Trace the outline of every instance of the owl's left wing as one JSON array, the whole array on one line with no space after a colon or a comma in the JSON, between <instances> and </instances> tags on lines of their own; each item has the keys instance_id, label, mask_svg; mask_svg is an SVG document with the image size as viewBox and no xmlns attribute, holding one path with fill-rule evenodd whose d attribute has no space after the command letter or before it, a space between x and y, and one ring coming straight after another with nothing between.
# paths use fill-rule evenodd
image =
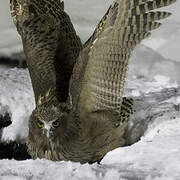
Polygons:
<instances>
[{"instance_id":1,"label":"owl's left wing","mask_svg":"<svg viewBox=\"0 0 180 180\"><path fill-rule=\"evenodd\" d=\"M104 21L99 25L98 32L94 34L92 42L90 39L81 52L77 63L74 68L74 69L70 91L75 102L78 101L78 106L82 113L88 112L92 112L100 110L104 110L119 111L121 108L123 91L129 60L131 53L137 44L139 44L142 40L150 35L150 31L157 28L161 25L158 20L168 17L171 14L167 12L153 11L152 10L169 5L175 2L175 0L125 0L115 0L108 11ZM79 84L74 83L79 79Z\"/></svg>"}]
</instances>

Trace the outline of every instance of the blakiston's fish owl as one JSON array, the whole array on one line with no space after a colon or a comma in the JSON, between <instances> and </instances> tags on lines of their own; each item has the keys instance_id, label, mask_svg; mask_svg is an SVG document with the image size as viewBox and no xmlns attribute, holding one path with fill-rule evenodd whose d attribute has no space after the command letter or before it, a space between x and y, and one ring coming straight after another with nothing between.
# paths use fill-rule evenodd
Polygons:
<instances>
[{"instance_id":1,"label":"blakiston's fish owl","mask_svg":"<svg viewBox=\"0 0 180 180\"><path fill-rule=\"evenodd\" d=\"M11 0L10 4L12 18L22 39L24 51L30 74L36 102L36 106L31 115L29 122L29 134L27 142L29 152L33 158L46 158L52 160L69 160L83 163L90 162L88 163L98 162L103 158L106 153L118 147L126 145L126 140L125 135L128 117L132 111L132 99L122 98L124 86L130 55L136 45L149 36L151 30L158 28L161 24L157 21L167 17L171 14L167 12L154 11L152 10L172 4L176 0L115 0L110 7L98 25L95 31L88 41L83 46L76 33L69 17L64 10L64 3L59 0Z\"/></svg>"}]
</instances>

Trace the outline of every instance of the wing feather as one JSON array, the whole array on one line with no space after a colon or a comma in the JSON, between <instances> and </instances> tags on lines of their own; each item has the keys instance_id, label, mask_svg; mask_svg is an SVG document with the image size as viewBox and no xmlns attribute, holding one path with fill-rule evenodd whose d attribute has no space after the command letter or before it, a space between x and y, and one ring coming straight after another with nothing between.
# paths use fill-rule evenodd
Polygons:
<instances>
[{"instance_id":1,"label":"wing feather","mask_svg":"<svg viewBox=\"0 0 180 180\"><path fill-rule=\"evenodd\" d=\"M175 2L175 0L133 0L129 1L125 0L115 0L108 10L107 12L100 22L92 36L87 42L83 50L81 51L78 62L75 67L73 75L79 73L79 78L81 86L79 87L79 96L75 96L79 98L79 107L82 112L92 112L100 110L112 110L119 111L121 110L123 93L125 80L128 68L129 60L131 53L137 44L150 35L152 30L160 27L161 23L155 21L157 21L166 18L171 14L167 12L153 11L152 10L166 6L167 6ZM71 90L77 87L72 83ZM85 70L81 71L81 67L85 68ZM78 94L77 90L75 94Z\"/></svg>"},{"instance_id":2,"label":"wing feather","mask_svg":"<svg viewBox=\"0 0 180 180\"><path fill-rule=\"evenodd\" d=\"M11 13L13 20L22 39L24 51L26 56L26 59L31 78L36 101L37 102L40 95L44 95L50 88L54 90L55 94L61 102L65 102L68 98L69 84L70 77L72 73L73 68L82 46L80 39L77 35L69 17L64 10L64 3L59 0L23 0L25 1L17 0L11 0L10 5Z\"/></svg>"}]
</instances>

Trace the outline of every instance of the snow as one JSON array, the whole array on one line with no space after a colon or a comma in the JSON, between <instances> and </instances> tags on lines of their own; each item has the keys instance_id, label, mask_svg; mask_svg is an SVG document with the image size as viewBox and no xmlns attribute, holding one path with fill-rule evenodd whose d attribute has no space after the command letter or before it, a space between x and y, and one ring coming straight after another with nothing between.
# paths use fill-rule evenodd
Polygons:
<instances>
[{"instance_id":1,"label":"snow","mask_svg":"<svg viewBox=\"0 0 180 180\"><path fill-rule=\"evenodd\" d=\"M4 129L2 138L5 140L12 140L16 139L25 140L28 131L27 122L28 124L28 119L33 108L35 107L34 102L33 94L32 90L31 83L28 71L26 70L14 68L15 69L8 69L1 67L0 68L0 86L1 84L0 93L0 113L2 108L3 112L1 113L4 114L4 112L9 112L11 115L12 121L12 125Z\"/></svg>"},{"instance_id":2,"label":"snow","mask_svg":"<svg viewBox=\"0 0 180 180\"><path fill-rule=\"evenodd\" d=\"M180 94L178 84L171 83L168 78L161 76L157 77L153 80L145 78L138 79L130 76L127 82L125 94L132 97L132 95L135 99L145 97L142 100L144 109L135 113L131 126L135 126L138 121L144 123L145 119L153 112L156 114L151 122L148 122L148 127L140 141L130 146L118 148L110 152L105 156L100 165L96 164L91 165L87 164L82 165L78 163L68 162L54 162L43 159L19 161L11 160L0 160L0 180L30 180L28 179L37 180L58 180L56 179L67 180L71 179L74 180L84 179L103 180L120 180L118 179L127 180L167 180L176 180L180 179L180 140L180 112L173 109L173 105L179 105ZM12 69L8 69L0 68L0 72L1 76L0 81L1 86L0 91L0 109L4 108L4 109L12 114L12 119L13 123L8 128L4 129L3 136L3 140L13 139L17 139L21 141L25 141L28 130L28 118L34 106L34 100L28 71L16 68ZM156 104L152 109L146 108L150 105L147 103ZM172 89L177 89L177 96L173 95ZM168 110L161 115L157 114L165 109ZM136 107L141 109L141 106L135 104Z\"/></svg>"},{"instance_id":3,"label":"snow","mask_svg":"<svg viewBox=\"0 0 180 180\"><path fill-rule=\"evenodd\" d=\"M156 75L154 78L158 83L160 85L167 85L170 79L169 77L160 75Z\"/></svg>"},{"instance_id":4,"label":"snow","mask_svg":"<svg viewBox=\"0 0 180 180\"><path fill-rule=\"evenodd\" d=\"M180 167L179 160L180 162L179 149L180 151L179 146L178 140L179 136L174 135L176 136L170 136L162 137L158 136L153 139L152 141L148 141L142 140L132 146L120 149L117 149L111 152L104 158L103 163L108 164L110 167L113 163L114 164L124 173L124 176L128 177L134 177L134 179L163 179L167 178L172 179L179 179L180 177Z\"/></svg>"},{"instance_id":5,"label":"snow","mask_svg":"<svg viewBox=\"0 0 180 180\"><path fill-rule=\"evenodd\" d=\"M67 162L54 162L43 159L41 160L28 160L19 162L14 160L0 160L0 179L3 180L20 179L26 180L30 179L35 180L58 180L56 179L65 180L78 180L82 179L105 180L117 180L121 179L126 180L167 180L180 180L180 153L179 155L180 148L180 144L179 140L180 136L180 132L178 130L180 127L180 118L177 119L164 123L164 129L160 135L152 129L149 133L156 134L153 138L149 139L147 135L140 141L132 146L120 148L117 149L108 153L102 161L100 166L96 164L92 165L84 164L86 165L80 165L79 163ZM173 130L176 125L177 132L174 132ZM171 127L173 132L171 134Z\"/></svg>"},{"instance_id":6,"label":"snow","mask_svg":"<svg viewBox=\"0 0 180 180\"><path fill-rule=\"evenodd\" d=\"M134 52L133 50L132 56L130 60L129 70L128 73L130 77L135 76L140 78L141 77L146 77L146 78L158 81L161 80L157 77L162 77L168 79L166 80L167 82L169 78L169 82L180 82L180 70L179 72L180 67L180 63L174 60L165 58L158 52L148 47L142 45L138 45L135 50Z\"/></svg>"}]
</instances>

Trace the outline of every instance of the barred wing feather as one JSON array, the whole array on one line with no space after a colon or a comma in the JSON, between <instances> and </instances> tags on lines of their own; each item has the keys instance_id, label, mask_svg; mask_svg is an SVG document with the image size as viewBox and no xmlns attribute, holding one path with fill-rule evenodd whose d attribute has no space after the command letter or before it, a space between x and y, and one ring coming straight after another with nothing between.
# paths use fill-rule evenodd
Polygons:
<instances>
[{"instance_id":1,"label":"barred wing feather","mask_svg":"<svg viewBox=\"0 0 180 180\"><path fill-rule=\"evenodd\" d=\"M44 96L50 89L54 89L54 93L58 98L60 102L66 102L68 97L69 87L69 82L73 69L76 60L82 47L82 44L80 39L76 33L72 23L68 15L64 10L64 5L63 1L59 0L10 0L10 5L11 15L19 33L22 39L24 51L26 56L26 60L30 74L35 97L37 103L40 96Z\"/></svg>"},{"instance_id":2,"label":"barred wing feather","mask_svg":"<svg viewBox=\"0 0 180 180\"><path fill-rule=\"evenodd\" d=\"M161 23L155 21L168 17L171 14L167 12L153 11L155 9L170 5L176 1L174 0L115 0L113 4L110 7L104 18L102 19L95 32L88 42L85 48L89 48L88 54L86 57L84 62L85 66L84 74L81 87L79 107L86 110L87 112L91 112L101 110L112 110L119 111L121 107L123 93L125 80L128 68L129 60L131 53L135 47L139 43L150 35L150 31L159 27L160 27ZM83 50L78 59L83 59ZM89 41L93 39L93 41Z\"/></svg>"}]
</instances>

